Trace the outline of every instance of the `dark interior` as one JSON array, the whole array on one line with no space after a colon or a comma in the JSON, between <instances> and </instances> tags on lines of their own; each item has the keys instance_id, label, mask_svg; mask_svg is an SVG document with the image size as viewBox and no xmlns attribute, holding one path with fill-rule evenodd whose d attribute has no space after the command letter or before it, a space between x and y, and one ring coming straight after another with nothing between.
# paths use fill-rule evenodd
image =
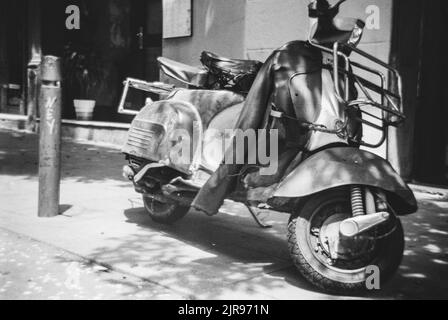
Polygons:
<instances>
[{"instance_id":1,"label":"dark interior","mask_svg":"<svg viewBox=\"0 0 448 320\"><path fill-rule=\"evenodd\" d=\"M122 83L127 76L151 81L158 80L159 75L155 58L162 54L162 22L161 18L162 14L161 0L97 0L93 1L83 0L44 0L42 4L42 46L44 54L51 54L64 57L64 47L70 43L73 48L85 48L94 53L101 59L97 62L104 71L101 76L101 83L92 98L97 101L93 117L93 121L129 122L132 118L125 115L119 115L116 111L122 89ZM66 15L58 14L65 11L67 5L77 5L80 9L82 24L80 30L69 30L59 27L65 25ZM72 100L77 98L77 89L66 85L63 117L67 119L74 119L75 115ZM144 100L140 97L133 97L143 104ZM142 37L137 36L140 32Z\"/></svg>"},{"instance_id":2,"label":"dark interior","mask_svg":"<svg viewBox=\"0 0 448 320\"><path fill-rule=\"evenodd\" d=\"M408 119L405 124L403 129L399 131L399 154L403 155L401 162L405 176L418 182L440 185L447 185L448 160L447 155L447 138L448 132L446 123L448 102L448 65L445 48L448 26L448 2L443 0L400 0L394 2L394 24L392 50L392 60L401 72L404 81L405 105L405 112Z\"/></svg>"}]
</instances>

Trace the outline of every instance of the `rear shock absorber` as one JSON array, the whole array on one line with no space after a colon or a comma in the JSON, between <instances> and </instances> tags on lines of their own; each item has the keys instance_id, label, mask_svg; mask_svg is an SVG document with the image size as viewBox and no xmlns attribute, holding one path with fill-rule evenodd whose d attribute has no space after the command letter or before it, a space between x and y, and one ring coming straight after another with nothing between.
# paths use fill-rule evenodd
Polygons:
<instances>
[{"instance_id":1,"label":"rear shock absorber","mask_svg":"<svg viewBox=\"0 0 448 320\"><path fill-rule=\"evenodd\" d=\"M354 217L358 216L363 215L365 214L363 200L363 195L361 186L357 185L353 185L355 186L351 186L350 195L351 193L351 202L352 212Z\"/></svg>"}]
</instances>

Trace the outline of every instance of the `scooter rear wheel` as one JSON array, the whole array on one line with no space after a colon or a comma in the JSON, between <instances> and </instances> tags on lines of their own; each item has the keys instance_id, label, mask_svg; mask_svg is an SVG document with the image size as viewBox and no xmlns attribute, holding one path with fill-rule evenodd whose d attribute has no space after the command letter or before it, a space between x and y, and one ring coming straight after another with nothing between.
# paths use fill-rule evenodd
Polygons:
<instances>
[{"instance_id":1,"label":"scooter rear wheel","mask_svg":"<svg viewBox=\"0 0 448 320\"><path fill-rule=\"evenodd\" d=\"M190 209L187 207L181 206L177 204L161 202L149 197L143 195L143 200L145 208L152 220L158 223L165 224L171 224L183 218L187 213Z\"/></svg>"},{"instance_id":2,"label":"scooter rear wheel","mask_svg":"<svg viewBox=\"0 0 448 320\"><path fill-rule=\"evenodd\" d=\"M331 224L338 226L338 222L351 216L351 210L348 189L333 189L309 197L291 217L288 226L288 244L291 257L296 267L303 276L314 285L327 292L348 295L367 290L366 281L370 274L366 274L366 266L377 266L381 283L387 281L395 272L401 263L404 247L404 235L400 220L396 218L372 231L354 238L345 248L345 242L339 242L335 247L338 255L338 259L332 259L329 243L333 240L325 234L329 229ZM374 237L380 233L383 237Z\"/></svg>"}]
</instances>

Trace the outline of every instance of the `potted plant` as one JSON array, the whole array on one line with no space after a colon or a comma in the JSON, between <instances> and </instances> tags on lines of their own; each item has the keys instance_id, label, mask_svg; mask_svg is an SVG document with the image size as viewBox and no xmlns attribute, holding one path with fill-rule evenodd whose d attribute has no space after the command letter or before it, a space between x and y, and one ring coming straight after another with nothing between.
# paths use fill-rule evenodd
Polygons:
<instances>
[{"instance_id":1,"label":"potted plant","mask_svg":"<svg viewBox=\"0 0 448 320\"><path fill-rule=\"evenodd\" d=\"M97 54L91 49L80 46L76 48L71 43L65 47L64 64L64 69L65 81L74 98L73 102L76 113L77 120L91 120L96 102L95 98L100 90L103 83L104 75L104 69L103 64L98 54Z\"/></svg>"}]
</instances>

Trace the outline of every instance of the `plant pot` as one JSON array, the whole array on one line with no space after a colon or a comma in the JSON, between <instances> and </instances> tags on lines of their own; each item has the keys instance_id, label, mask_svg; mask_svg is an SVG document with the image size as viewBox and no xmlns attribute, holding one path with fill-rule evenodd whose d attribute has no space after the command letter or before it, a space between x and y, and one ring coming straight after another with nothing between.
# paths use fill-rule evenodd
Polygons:
<instances>
[{"instance_id":1,"label":"plant pot","mask_svg":"<svg viewBox=\"0 0 448 320\"><path fill-rule=\"evenodd\" d=\"M75 99L74 101L74 105L76 113L76 116L78 120L92 120L93 116L93 113L96 102L95 100L89 100Z\"/></svg>"}]
</instances>

